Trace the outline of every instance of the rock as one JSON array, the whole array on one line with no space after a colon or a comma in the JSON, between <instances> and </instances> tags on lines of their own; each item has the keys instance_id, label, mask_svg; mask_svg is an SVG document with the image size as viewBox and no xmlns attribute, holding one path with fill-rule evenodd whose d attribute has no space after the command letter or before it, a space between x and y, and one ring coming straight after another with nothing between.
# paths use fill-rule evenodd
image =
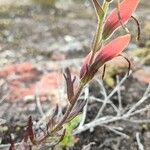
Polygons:
<instances>
[{"instance_id":1,"label":"rock","mask_svg":"<svg viewBox=\"0 0 150 150\"><path fill-rule=\"evenodd\" d=\"M40 72L39 72L37 68L30 63L23 63L21 64L16 64L8 65L1 69L0 73L0 77L3 78L9 82L7 82L10 93L10 94L8 98L9 100L14 101L22 100L29 101L30 97L32 99L30 100L35 100L35 97L33 96L37 95L40 99L42 101L50 100L53 103L60 103L60 94L61 96L61 98L65 100L66 96L64 93L64 82L63 74L59 72L53 71L43 74ZM66 105L66 103L64 100L62 103L61 101L61 105ZM0 83L3 84L3 83L4 82Z\"/></svg>"},{"instance_id":2,"label":"rock","mask_svg":"<svg viewBox=\"0 0 150 150\"><path fill-rule=\"evenodd\" d=\"M64 85L63 81L64 79L62 74L57 72L50 72L52 73L48 73L42 76L39 82L36 83L36 90L35 92L40 96L41 100L45 100L49 98L47 97L50 97L50 99L54 104L59 103L59 101L61 95L64 100L66 97L66 96L64 92L64 88L63 84ZM62 100L61 105L66 105L66 103L67 102L63 101Z\"/></svg>"},{"instance_id":3,"label":"rock","mask_svg":"<svg viewBox=\"0 0 150 150\"><path fill-rule=\"evenodd\" d=\"M66 57L65 54L63 54L59 52L54 52L51 57L51 60L58 61L65 60Z\"/></svg>"},{"instance_id":4,"label":"rock","mask_svg":"<svg viewBox=\"0 0 150 150\"><path fill-rule=\"evenodd\" d=\"M22 64L17 64L7 65L2 69L1 69L0 73L0 77L6 77L13 74L17 74L21 75L28 74L32 72L32 74L35 70L36 72L36 69L32 64L28 63L24 63Z\"/></svg>"}]
</instances>

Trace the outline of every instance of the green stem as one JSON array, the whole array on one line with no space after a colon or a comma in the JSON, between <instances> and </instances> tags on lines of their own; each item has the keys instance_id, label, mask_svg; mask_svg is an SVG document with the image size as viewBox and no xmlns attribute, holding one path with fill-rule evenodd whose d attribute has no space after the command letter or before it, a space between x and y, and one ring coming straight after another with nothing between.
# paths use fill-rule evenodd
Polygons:
<instances>
[{"instance_id":1,"label":"green stem","mask_svg":"<svg viewBox=\"0 0 150 150\"><path fill-rule=\"evenodd\" d=\"M104 15L100 18L98 18L98 24L96 34L94 41L93 49L92 49L91 64L93 62L94 56L100 45L102 45L103 40L102 37L104 25L104 20L105 20L109 5L109 2L105 1L107 0L104 0L103 6L102 6L104 13Z\"/></svg>"}]
</instances>

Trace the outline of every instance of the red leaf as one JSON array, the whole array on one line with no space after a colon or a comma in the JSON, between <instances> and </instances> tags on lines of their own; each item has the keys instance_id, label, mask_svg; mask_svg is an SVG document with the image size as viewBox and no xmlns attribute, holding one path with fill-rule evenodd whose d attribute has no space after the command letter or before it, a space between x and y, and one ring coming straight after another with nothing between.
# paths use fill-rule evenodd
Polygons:
<instances>
[{"instance_id":1,"label":"red leaf","mask_svg":"<svg viewBox=\"0 0 150 150\"><path fill-rule=\"evenodd\" d=\"M11 138L11 145L9 149L10 150L16 150L16 147L14 142Z\"/></svg>"},{"instance_id":2,"label":"red leaf","mask_svg":"<svg viewBox=\"0 0 150 150\"><path fill-rule=\"evenodd\" d=\"M27 142L30 137L31 142L34 144L36 144L35 139L35 138L32 126L33 126L32 117L30 116L28 120L28 126L25 132L24 138L24 142L27 143Z\"/></svg>"},{"instance_id":3,"label":"red leaf","mask_svg":"<svg viewBox=\"0 0 150 150\"><path fill-rule=\"evenodd\" d=\"M131 38L130 34L126 34L128 35L121 36L115 39L108 44L102 48L101 48L97 54L95 61L97 63L99 63L104 64L105 62L110 60L117 56L127 47L129 43Z\"/></svg>"},{"instance_id":4,"label":"red leaf","mask_svg":"<svg viewBox=\"0 0 150 150\"><path fill-rule=\"evenodd\" d=\"M90 71L92 76L96 73L99 68L106 62L112 59L117 56L127 47L129 43L131 38L130 34L126 34L128 35L121 36L115 39L108 44L101 48L95 55L95 59L93 64L90 64L90 61L92 52L89 53L85 58L83 62L83 64L80 71L80 78L84 77L85 74L89 71Z\"/></svg>"},{"instance_id":5,"label":"red leaf","mask_svg":"<svg viewBox=\"0 0 150 150\"><path fill-rule=\"evenodd\" d=\"M10 150L16 150L16 148L14 144L12 146L12 143L9 149Z\"/></svg>"},{"instance_id":6,"label":"red leaf","mask_svg":"<svg viewBox=\"0 0 150 150\"><path fill-rule=\"evenodd\" d=\"M132 14L135 10L136 9L139 2L139 0L123 0L119 5L119 9L121 20L121 21L123 24L127 23L130 18L132 15ZM121 26L121 24L117 13L117 9L114 9L108 16L106 20L106 22L104 28L103 35L103 39L107 39L113 32Z\"/></svg>"},{"instance_id":7,"label":"red leaf","mask_svg":"<svg viewBox=\"0 0 150 150\"><path fill-rule=\"evenodd\" d=\"M85 58L83 61L83 63L81 67L80 74L80 78L82 78L88 70L89 64L90 66L90 61L92 52L90 52Z\"/></svg>"}]
</instances>

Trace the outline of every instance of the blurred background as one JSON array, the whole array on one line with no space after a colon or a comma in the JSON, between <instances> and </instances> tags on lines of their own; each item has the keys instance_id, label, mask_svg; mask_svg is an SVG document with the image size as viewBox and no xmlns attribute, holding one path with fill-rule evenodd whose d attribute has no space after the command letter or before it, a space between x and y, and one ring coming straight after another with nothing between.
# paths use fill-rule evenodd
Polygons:
<instances>
[{"instance_id":1,"label":"blurred background","mask_svg":"<svg viewBox=\"0 0 150 150\"><path fill-rule=\"evenodd\" d=\"M32 56L33 53L37 57L44 55L48 57L54 52L63 52L72 53L76 54L75 50L83 52L88 49L96 27L96 19L93 8L91 4L90 0L66 0L68 1L60 0L26 0L22 1L16 0L1 0L0 3L1 10L0 11L0 37L1 51L8 49L12 49L12 54L14 50L16 52L20 52L20 56L24 52L28 52L28 57L23 58L19 57L17 61L21 62L22 61L29 60ZM150 18L149 13L149 4L144 0L142 0L141 3L136 12L136 16L141 24L142 36L140 42L130 46L135 49L137 44L141 47L144 47L145 45L149 45L149 22ZM132 22L130 25L134 34L136 30L136 25L135 27ZM15 54L15 58L12 57L6 61L14 62L17 56ZM1 58L0 66L4 65L7 62Z\"/></svg>"},{"instance_id":2,"label":"blurred background","mask_svg":"<svg viewBox=\"0 0 150 150\"><path fill-rule=\"evenodd\" d=\"M60 53L66 55L65 57L81 57L84 53L88 51L95 31L96 25L96 19L93 7L91 4L90 0L66 0L68 1L60 0L25 0L21 1L17 0L0 0L0 47L1 57L0 66L10 63L18 62L31 61L35 62L39 60L45 60L50 58L53 53ZM130 50L136 49L138 46L142 47L149 46L150 44L149 38L150 26L149 4L146 0L142 0L136 12L136 17L138 18L141 25L141 34L142 32L141 40L137 43L133 37L133 42L130 46ZM133 21L129 25L130 29L135 36L136 34L136 27ZM5 55L10 55L8 60ZM77 54L80 50L80 55Z\"/></svg>"}]
</instances>

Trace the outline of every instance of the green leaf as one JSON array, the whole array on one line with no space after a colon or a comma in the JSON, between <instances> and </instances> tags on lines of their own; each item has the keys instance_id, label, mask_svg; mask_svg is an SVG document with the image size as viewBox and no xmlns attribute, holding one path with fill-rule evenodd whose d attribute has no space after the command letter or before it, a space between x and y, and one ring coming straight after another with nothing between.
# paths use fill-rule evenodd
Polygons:
<instances>
[{"instance_id":1,"label":"green leaf","mask_svg":"<svg viewBox=\"0 0 150 150\"><path fill-rule=\"evenodd\" d=\"M96 13L98 17L98 19L99 19L103 18L104 14L104 12L101 6L97 0L93 0L94 8L95 6Z\"/></svg>"},{"instance_id":2,"label":"green leaf","mask_svg":"<svg viewBox=\"0 0 150 150\"><path fill-rule=\"evenodd\" d=\"M64 129L65 127L66 131L64 138L59 144L60 146L65 147L70 147L74 146L74 144L75 140L73 135L73 131L77 126L80 122L81 118L81 115L79 115L77 116L69 122L70 123L65 124Z\"/></svg>"}]
</instances>

